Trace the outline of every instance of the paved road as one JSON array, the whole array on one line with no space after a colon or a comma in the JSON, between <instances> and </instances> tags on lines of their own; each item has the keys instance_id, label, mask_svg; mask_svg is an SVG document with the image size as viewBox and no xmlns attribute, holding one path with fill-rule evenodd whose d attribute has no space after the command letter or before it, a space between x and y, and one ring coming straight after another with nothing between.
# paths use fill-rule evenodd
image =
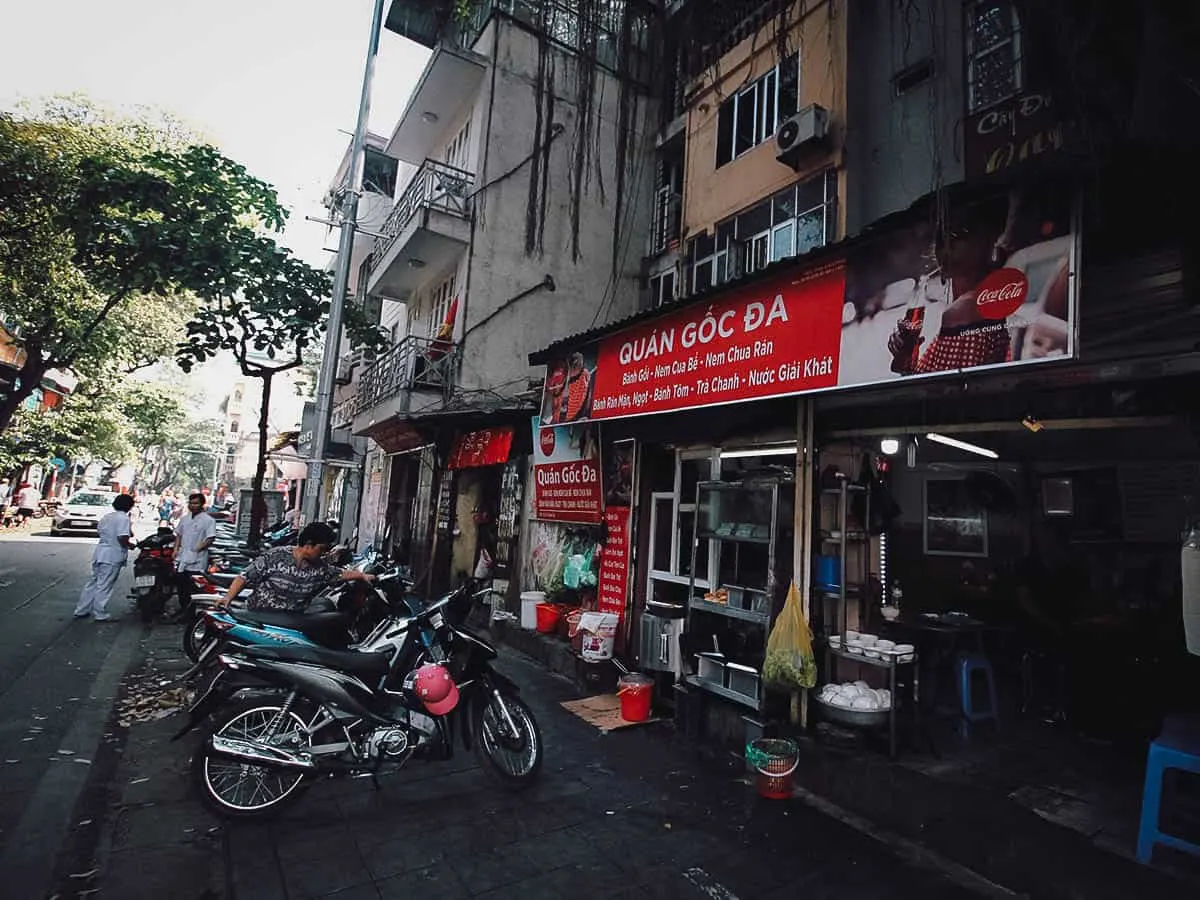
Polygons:
<instances>
[{"instance_id":1,"label":"paved road","mask_svg":"<svg viewBox=\"0 0 1200 900\"><path fill-rule=\"evenodd\" d=\"M123 619L110 625L72 619L73 608L89 571L95 538L50 537L41 519L28 531L0 535L0 883L21 889L10 896L45 897L58 848L75 824L71 815L102 741L116 691L136 648L143 628L127 611L128 568L119 581L110 610Z\"/></svg>"}]
</instances>

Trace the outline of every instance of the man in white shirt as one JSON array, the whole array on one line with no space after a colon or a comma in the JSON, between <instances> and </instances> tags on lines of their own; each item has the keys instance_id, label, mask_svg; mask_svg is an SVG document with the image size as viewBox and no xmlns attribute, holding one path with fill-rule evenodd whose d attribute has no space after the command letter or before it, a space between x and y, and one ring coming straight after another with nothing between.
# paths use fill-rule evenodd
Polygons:
<instances>
[{"instance_id":1,"label":"man in white shirt","mask_svg":"<svg viewBox=\"0 0 1200 900\"><path fill-rule=\"evenodd\" d=\"M181 612L185 609L194 590L191 573L205 573L208 566L208 549L214 541L216 533L216 521L205 511L206 497L201 493L191 493L188 498L187 504L188 512L179 519L175 529L174 561L178 575L176 584L177 596Z\"/></svg>"},{"instance_id":2,"label":"man in white shirt","mask_svg":"<svg viewBox=\"0 0 1200 900\"><path fill-rule=\"evenodd\" d=\"M134 502L132 497L125 493L114 498L112 505L114 510L103 517L98 524L98 542L93 557L91 577L83 589L74 612L75 619L91 616L95 622L116 621L107 612L107 605L120 572L126 563L129 550L132 546L132 530L129 512Z\"/></svg>"}]
</instances>

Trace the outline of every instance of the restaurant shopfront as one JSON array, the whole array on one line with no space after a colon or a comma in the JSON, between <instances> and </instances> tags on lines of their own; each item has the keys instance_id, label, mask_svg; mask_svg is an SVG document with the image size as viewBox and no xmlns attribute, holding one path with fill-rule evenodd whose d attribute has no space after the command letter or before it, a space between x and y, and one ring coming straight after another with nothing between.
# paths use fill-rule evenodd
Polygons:
<instances>
[{"instance_id":1,"label":"restaurant shopfront","mask_svg":"<svg viewBox=\"0 0 1200 900\"><path fill-rule=\"evenodd\" d=\"M787 715L790 699L763 688L765 641L793 582L817 637L820 685L807 712L835 723L901 737L913 720L904 707L963 712L956 685L966 671L979 724L1021 708L1055 717L1091 714L1081 683L1096 697L1114 695L1089 662L1110 657L1130 621L1115 613L1152 609L1118 658L1178 660L1168 622L1178 610L1178 545L1190 512L1176 498L1190 495L1195 441L1177 397L1182 384L1160 365L1149 378L1133 363L1079 361L1077 214L1068 188L1033 184L957 202L939 227L919 209L861 238L777 265L720 289L550 347L530 360L548 367L539 429L596 429L596 447L628 440L634 447L626 629L628 654L644 670L658 671L663 699L680 694L745 718L749 730ZM1057 597L1081 595L1078 608Z\"/></svg>"}]
</instances>

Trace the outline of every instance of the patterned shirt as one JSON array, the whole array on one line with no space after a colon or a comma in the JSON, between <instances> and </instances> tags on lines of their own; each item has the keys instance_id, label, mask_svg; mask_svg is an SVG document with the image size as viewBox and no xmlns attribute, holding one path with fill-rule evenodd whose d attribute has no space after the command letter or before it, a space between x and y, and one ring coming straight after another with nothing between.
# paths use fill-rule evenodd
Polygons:
<instances>
[{"instance_id":1,"label":"patterned shirt","mask_svg":"<svg viewBox=\"0 0 1200 900\"><path fill-rule=\"evenodd\" d=\"M920 358L915 370L917 374L951 371L1012 361L1012 350L1010 334L1005 323L1001 322L977 323L956 327L943 327Z\"/></svg>"},{"instance_id":2,"label":"patterned shirt","mask_svg":"<svg viewBox=\"0 0 1200 900\"><path fill-rule=\"evenodd\" d=\"M248 609L283 611L296 609L314 598L320 591L339 577L340 572L321 560L314 560L304 567L296 563L291 547L277 547L266 552L251 562L242 575L247 586L253 588L254 594L247 598Z\"/></svg>"}]
</instances>

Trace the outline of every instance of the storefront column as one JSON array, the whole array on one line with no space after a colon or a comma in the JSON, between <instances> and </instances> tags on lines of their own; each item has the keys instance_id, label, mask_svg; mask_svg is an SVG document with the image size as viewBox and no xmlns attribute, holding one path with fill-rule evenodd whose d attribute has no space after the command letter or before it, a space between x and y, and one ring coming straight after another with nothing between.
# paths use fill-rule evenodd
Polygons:
<instances>
[{"instance_id":1,"label":"storefront column","mask_svg":"<svg viewBox=\"0 0 1200 900\"><path fill-rule=\"evenodd\" d=\"M812 564L812 511L814 507L813 493L816 486L814 440L814 403L810 398L802 396L797 400L797 452L796 456L793 553L793 579L797 587L806 621L812 622L810 595ZM793 699L791 715L794 724L807 725L808 693L804 692L799 695L799 704Z\"/></svg>"}]
</instances>

